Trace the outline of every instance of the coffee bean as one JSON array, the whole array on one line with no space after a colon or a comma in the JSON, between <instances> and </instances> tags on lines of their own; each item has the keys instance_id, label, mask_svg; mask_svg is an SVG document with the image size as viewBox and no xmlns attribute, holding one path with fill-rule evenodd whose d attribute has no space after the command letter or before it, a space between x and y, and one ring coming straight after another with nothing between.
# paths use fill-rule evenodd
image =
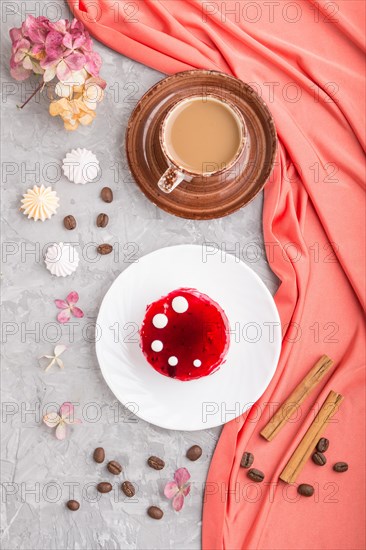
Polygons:
<instances>
[{"instance_id":1,"label":"coffee bean","mask_svg":"<svg viewBox=\"0 0 366 550\"><path fill-rule=\"evenodd\" d=\"M97 252L102 255L105 255L110 254L113 250L113 246L109 244L102 244L97 247Z\"/></svg>"},{"instance_id":2,"label":"coffee bean","mask_svg":"<svg viewBox=\"0 0 366 550\"><path fill-rule=\"evenodd\" d=\"M93 455L94 461L98 463L103 463L105 459L105 452L103 448L101 447L99 447L95 449Z\"/></svg>"},{"instance_id":3,"label":"coffee bean","mask_svg":"<svg viewBox=\"0 0 366 550\"><path fill-rule=\"evenodd\" d=\"M250 468L253 463L254 459L254 455L252 453L248 452L244 452L240 463L241 467L246 468Z\"/></svg>"},{"instance_id":4,"label":"coffee bean","mask_svg":"<svg viewBox=\"0 0 366 550\"><path fill-rule=\"evenodd\" d=\"M108 462L107 467L108 471L114 475L119 475L122 471L122 467L117 461L111 460L113 461Z\"/></svg>"},{"instance_id":5,"label":"coffee bean","mask_svg":"<svg viewBox=\"0 0 366 550\"><path fill-rule=\"evenodd\" d=\"M126 481L122 483L121 488L125 495L130 498L134 496L135 494L135 489L133 484L129 481Z\"/></svg>"},{"instance_id":6,"label":"coffee bean","mask_svg":"<svg viewBox=\"0 0 366 550\"><path fill-rule=\"evenodd\" d=\"M69 509L69 510L73 511L77 511L80 507L80 505L78 501L74 500L69 500L66 505Z\"/></svg>"},{"instance_id":7,"label":"coffee bean","mask_svg":"<svg viewBox=\"0 0 366 550\"><path fill-rule=\"evenodd\" d=\"M329 446L329 440L326 438L321 438L318 442L316 448L316 450L322 453L326 452Z\"/></svg>"},{"instance_id":8,"label":"coffee bean","mask_svg":"<svg viewBox=\"0 0 366 550\"><path fill-rule=\"evenodd\" d=\"M160 458L155 456L151 456L148 460L148 465L152 468L156 470L161 470L164 468L165 464L165 462Z\"/></svg>"},{"instance_id":9,"label":"coffee bean","mask_svg":"<svg viewBox=\"0 0 366 550\"><path fill-rule=\"evenodd\" d=\"M163 517L164 514L162 510L159 508L155 506L152 506L148 508L147 512L150 517L154 519L159 520Z\"/></svg>"},{"instance_id":10,"label":"coffee bean","mask_svg":"<svg viewBox=\"0 0 366 550\"><path fill-rule=\"evenodd\" d=\"M201 457L202 453L202 449L201 447L197 445L193 445L193 446L189 448L186 454L186 456L189 460L194 461L198 460Z\"/></svg>"},{"instance_id":11,"label":"coffee bean","mask_svg":"<svg viewBox=\"0 0 366 550\"><path fill-rule=\"evenodd\" d=\"M345 462L338 462L332 466L334 471L339 473L346 472L348 469L348 464Z\"/></svg>"},{"instance_id":12,"label":"coffee bean","mask_svg":"<svg viewBox=\"0 0 366 550\"><path fill-rule=\"evenodd\" d=\"M312 454L312 459L314 463L320 466L322 466L326 464L327 460L324 454L320 452L316 452Z\"/></svg>"},{"instance_id":13,"label":"coffee bean","mask_svg":"<svg viewBox=\"0 0 366 550\"><path fill-rule=\"evenodd\" d=\"M108 482L100 482L97 486L97 488L98 492L103 493L109 493L112 489L112 485Z\"/></svg>"},{"instance_id":14,"label":"coffee bean","mask_svg":"<svg viewBox=\"0 0 366 550\"><path fill-rule=\"evenodd\" d=\"M314 493L314 488L312 485L308 484L300 484L298 487L297 491L300 495L308 497L312 496Z\"/></svg>"},{"instance_id":15,"label":"coffee bean","mask_svg":"<svg viewBox=\"0 0 366 550\"><path fill-rule=\"evenodd\" d=\"M111 203L113 200L113 194L112 190L108 187L104 187L101 191L101 197L103 201L107 203Z\"/></svg>"},{"instance_id":16,"label":"coffee bean","mask_svg":"<svg viewBox=\"0 0 366 550\"><path fill-rule=\"evenodd\" d=\"M74 217L75 216L69 215L64 218L63 222L66 229L71 230L75 229L77 225L77 223Z\"/></svg>"},{"instance_id":17,"label":"coffee bean","mask_svg":"<svg viewBox=\"0 0 366 550\"><path fill-rule=\"evenodd\" d=\"M105 228L108 224L109 223L109 219L108 215L104 213L101 213L97 216L96 225L101 228Z\"/></svg>"},{"instance_id":18,"label":"coffee bean","mask_svg":"<svg viewBox=\"0 0 366 550\"><path fill-rule=\"evenodd\" d=\"M248 471L247 475L252 481L257 482L261 482L264 480L265 476L265 475L262 471L253 468Z\"/></svg>"}]
</instances>

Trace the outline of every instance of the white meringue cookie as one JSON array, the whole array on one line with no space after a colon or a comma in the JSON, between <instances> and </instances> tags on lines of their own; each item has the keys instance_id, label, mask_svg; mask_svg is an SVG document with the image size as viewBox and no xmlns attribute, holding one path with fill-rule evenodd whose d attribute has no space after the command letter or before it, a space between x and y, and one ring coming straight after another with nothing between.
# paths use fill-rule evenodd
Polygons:
<instances>
[{"instance_id":1,"label":"white meringue cookie","mask_svg":"<svg viewBox=\"0 0 366 550\"><path fill-rule=\"evenodd\" d=\"M23 214L28 216L28 220L32 218L36 221L41 220L42 222L50 218L55 214L57 209L59 206L59 199L55 191L50 187L45 188L43 184L40 187L36 185L32 189L28 189L26 193L23 195L21 210L23 210Z\"/></svg>"},{"instance_id":2,"label":"white meringue cookie","mask_svg":"<svg viewBox=\"0 0 366 550\"><path fill-rule=\"evenodd\" d=\"M84 148L73 149L65 155L67 156L63 160L62 168L65 176L72 182L76 184L85 184L95 180L99 173L100 169L99 162L96 156L90 151Z\"/></svg>"},{"instance_id":3,"label":"white meringue cookie","mask_svg":"<svg viewBox=\"0 0 366 550\"><path fill-rule=\"evenodd\" d=\"M76 271L79 263L79 255L76 249L71 245L67 243L54 243L48 247L44 260L47 268L52 274L58 277L65 277L70 275Z\"/></svg>"}]
</instances>

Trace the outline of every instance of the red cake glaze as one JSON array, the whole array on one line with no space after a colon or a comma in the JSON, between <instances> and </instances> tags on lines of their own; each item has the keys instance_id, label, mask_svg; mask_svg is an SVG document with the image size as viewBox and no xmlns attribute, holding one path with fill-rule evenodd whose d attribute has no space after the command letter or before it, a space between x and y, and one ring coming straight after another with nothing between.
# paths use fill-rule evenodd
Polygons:
<instances>
[{"instance_id":1,"label":"red cake glaze","mask_svg":"<svg viewBox=\"0 0 366 550\"><path fill-rule=\"evenodd\" d=\"M206 295L194 289L182 288L170 293L148 306L140 331L141 343L142 350L147 360L154 369L166 376L185 381L196 379L211 374L222 364L229 346L229 325L227 317L221 307ZM179 313L173 309L173 299L181 296L188 301L188 310ZM156 314L165 314L166 327L158 328L152 323ZM153 351L151 346L154 341L161 342L164 348L160 351ZM193 361L201 361L201 366L194 366ZM178 364L168 364L176 362L172 357L178 360Z\"/></svg>"}]
</instances>

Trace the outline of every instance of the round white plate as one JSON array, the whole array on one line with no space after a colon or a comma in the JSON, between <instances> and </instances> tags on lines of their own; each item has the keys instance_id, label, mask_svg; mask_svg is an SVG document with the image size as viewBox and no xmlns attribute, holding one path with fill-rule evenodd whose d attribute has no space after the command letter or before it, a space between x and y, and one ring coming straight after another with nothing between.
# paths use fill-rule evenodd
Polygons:
<instances>
[{"instance_id":1,"label":"round white plate","mask_svg":"<svg viewBox=\"0 0 366 550\"><path fill-rule=\"evenodd\" d=\"M221 425L239 416L255 403L267 387L276 369L281 347L281 333L280 320L273 298L259 277L244 263L234 256L204 245L179 245L158 250L141 258L118 276L104 297L97 320L98 337L96 345L96 351L102 373L111 390L120 401L139 417L154 424L168 429L187 430L198 430ZM161 375L149 365L142 353L139 342L139 329L144 317L147 305L179 287L195 288L211 297L224 309L230 324L230 347L225 361L217 372L197 380L184 382Z\"/></svg>"}]
</instances>

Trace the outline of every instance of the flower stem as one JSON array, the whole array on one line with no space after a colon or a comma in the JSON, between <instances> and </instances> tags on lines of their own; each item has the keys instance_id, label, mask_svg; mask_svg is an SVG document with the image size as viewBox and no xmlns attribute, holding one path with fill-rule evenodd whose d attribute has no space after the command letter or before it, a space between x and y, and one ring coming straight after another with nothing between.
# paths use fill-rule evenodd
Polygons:
<instances>
[{"instance_id":1,"label":"flower stem","mask_svg":"<svg viewBox=\"0 0 366 550\"><path fill-rule=\"evenodd\" d=\"M40 83L38 86L30 96L19 108L22 109L26 106L31 99L35 96L37 92L41 90L41 89L44 85L44 83L42 79Z\"/></svg>"}]
</instances>

